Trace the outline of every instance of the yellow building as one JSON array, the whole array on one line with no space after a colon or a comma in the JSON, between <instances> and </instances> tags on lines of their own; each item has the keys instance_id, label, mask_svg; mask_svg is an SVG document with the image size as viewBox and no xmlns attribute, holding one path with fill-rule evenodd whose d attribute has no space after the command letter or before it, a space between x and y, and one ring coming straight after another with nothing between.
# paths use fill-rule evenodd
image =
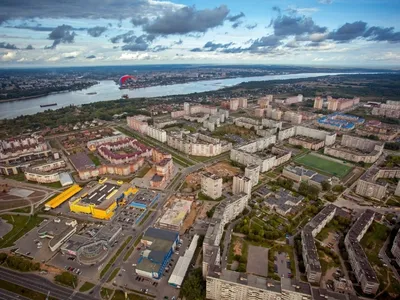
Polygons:
<instances>
[{"instance_id":1,"label":"yellow building","mask_svg":"<svg viewBox=\"0 0 400 300\"><path fill-rule=\"evenodd\" d=\"M55 208L57 207L76 194L82 190L82 189L79 185L75 184L69 188L45 204L45 207L49 209L51 208Z\"/></svg>"},{"instance_id":2,"label":"yellow building","mask_svg":"<svg viewBox=\"0 0 400 300\"><path fill-rule=\"evenodd\" d=\"M120 186L107 182L102 183L104 184L98 184L88 191L84 191L82 195L78 195L78 198L74 199L69 202L70 210L71 212L88 214L95 218L100 219L108 220L112 218L116 209L120 203L125 203L124 199L130 195L136 193L137 189L127 184Z\"/></svg>"}]
</instances>

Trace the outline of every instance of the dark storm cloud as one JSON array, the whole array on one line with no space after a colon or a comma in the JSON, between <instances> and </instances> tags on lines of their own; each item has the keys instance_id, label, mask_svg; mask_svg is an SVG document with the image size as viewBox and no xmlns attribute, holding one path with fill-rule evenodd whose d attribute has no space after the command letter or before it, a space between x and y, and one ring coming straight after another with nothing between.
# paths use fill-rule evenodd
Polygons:
<instances>
[{"instance_id":1,"label":"dark storm cloud","mask_svg":"<svg viewBox=\"0 0 400 300\"><path fill-rule=\"evenodd\" d=\"M342 26L335 31L331 32L328 36L328 39L341 42L347 42L355 39L362 36L366 30L367 26L367 23L362 21L358 21L351 23L347 23Z\"/></svg>"},{"instance_id":2,"label":"dark storm cloud","mask_svg":"<svg viewBox=\"0 0 400 300\"><path fill-rule=\"evenodd\" d=\"M163 46L159 45L154 47L151 49L153 52L159 52L164 51L169 49L171 48L167 46Z\"/></svg>"},{"instance_id":3,"label":"dark storm cloud","mask_svg":"<svg viewBox=\"0 0 400 300\"><path fill-rule=\"evenodd\" d=\"M325 27L321 27L315 24L311 17L297 16L291 16L283 15L274 20L272 26L273 24L274 34L277 36L284 36L297 35L317 33L323 33L328 29Z\"/></svg>"},{"instance_id":4,"label":"dark storm cloud","mask_svg":"<svg viewBox=\"0 0 400 300\"><path fill-rule=\"evenodd\" d=\"M134 37L136 38L136 36L134 36L134 31L128 31L127 33L121 34L111 38L110 41L113 43L117 43L121 41L125 43L129 43L133 36Z\"/></svg>"},{"instance_id":5,"label":"dark storm cloud","mask_svg":"<svg viewBox=\"0 0 400 300\"><path fill-rule=\"evenodd\" d=\"M175 11L170 11L157 18L153 22L143 26L143 30L148 33L165 35L172 34L185 34L195 32L201 32L203 33L212 28L222 25L229 12L229 10L225 4L213 9L198 10L194 7L184 7Z\"/></svg>"},{"instance_id":6,"label":"dark storm cloud","mask_svg":"<svg viewBox=\"0 0 400 300\"><path fill-rule=\"evenodd\" d=\"M189 51L191 52L203 52L203 49L199 48L194 48Z\"/></svg>"},{"instance_id":7,"label":"dark storm cloud","mask_svg":"<svg viewBox=\"0 0 400 300\"><path fill-rule=\"evenodd\" d=\"M221 51L222 53L231 54L235 54L239 53L248 52L249 50L249 48L235 47L237 48L233 48L223 49Z\"/></svg>"},{"instance_id":8,"label":"dark storm cloud","mask_svg":"<svg viewBox=\"0 0 400 300\"><path fill-rule=\"evenodd\" d=\"M49 34L48 38L49 40L53 40L53 44L50 46L46 46L45 49L52 49L56 48L57 45L61 43L73 43L76 34L72 31L72 27L68 25L62 25L57 27Z\"/></svg>"},{"instance_id":9,"label":"dark storm cloud","mask_svg":"<svg viewBox=\"0 0 400 300\"><path fill-rule=\"evenodd\" d=\"M232 28L234 28L234 29L240 26L242 23L243 22L239 21L237 22L236 22L232 24Z\"/></svg>"},{"instance_id":10,"label":"dark storm cloud","mask_svg":"<svg viewBox=\"0 0 400 300\"><path fill-rule=\"evenodd\" d=\"M148 43L142 42L144 43L140 43L132 42L133 43L126 44L121 47L122 50L125 51L146 51L149 47Z\"/></svg>"},{"instance_id":11,"label":"dark storm cloud","mask_svg":"<svg viewBox=\"0 0 400 300\"><path fill-rule=\"evenodd\" d=\"M390 27L386 28L382 27L372 26L363 34L363 37L373 41L386 41L394 43L399 42L400 42L400 32L395 32L393 27Z\"/></svg>"},{"instance_id":12,"label":"dark storm cloud","mask_svg":"<svg viewBox=\"0 0 400 300\"><path fill-rule=\"evenodd\" d=\"M74 59L77 57L73 56L68 56L63 59L69 60Z\"/></svg>"},{"instance_id":13,"label":"dark storm cloud","mask_svg":"<svg viewBox=\"0 0 400 300\"><path fill-rule=\"evenodd\" d=\"M182 45L183 43L182 39L179 39L179 41L176 41L171 44L171 46L176 45Z\"/></svg>"},{"instance_id":14,"label":"dark storm cloud","mask_svg":"<svg viewBox=\"0 0 400 300\"><path fill-rule=\"evenodd\" d=\"M144 25L149 23L149 19L146 17L136 16L131 18L131 23L135 26L139 26Z\"/></svg>"},{"instance_id":15,"label":"dark storm cloud","mask_svg":"<svg viewBox=\"0 0 400 300\"><path fill-rule=\"evenodd\" d=\"M131 18L137 15L155 14L159 15L167 11L170 11L178 7L176 4L165 2L142 0L109 0L100 2L97 0L70 0L66 1L42 0L31 1L23 0L1 0L0 23L10 19L50 18L66 18L117 19Z\"/></svg>"},{"instance_id":16,"label":"dark storm cloud","mask_svg":"<svg viewBox=\"0 0 400 300\"><path fill-rule=\"evenodd\" d=\"M94 55L89 55L91 56L87 56L86 59L93 59L97 57Z\"/></svg>"},{"instance_id":17,"label":"dark storm cloud","mask_svg":"<svg viewBox=\"0 0 400 300\"><path fill-rule=\"evenodd\" d=\"M214 43L210 41L203 46L204 49L207 49L207 51L214 51L221 48L226 48L230 47L233 43L222 44L218 43Z\"/></svg>"},{"instance_id":18,"label":"dark storm cloud","mask_svg":"<svg viewBox=\"0 0 400 300\"><path fill-rule=\"evenodd\" d=\"M13 50L17 50L19 48L16 45L8 43L2 42L0 42L0 48L3 49Z\"/></svg>"},{"instance_id":19,"label":"dark storm cloud","mask_svg":"<svg viewBox=\"0 0 400 300\"><path fill-rule=\"evenodd\" d=\"M102 35L102 33L104 33L107 29L107 27L100 26L96 26L92 28L89 28L87 31L90 36L94 37L98 37Z\"/></svg>"},{"instance_id":20,"label":"dark storm cloud","mask_svg":"<svg viewBox=\"0 0 400 300\"><path fill-rule=\"evenodd\" d=\"M250 30L251 30L257 27L259 25L256 23L252 25L250 24L246 25L245 27Z\"/></svg>"},{"instance_id":21,"label":"dark storm cloud","mask_svg":"<svg viewBox=\"0 0 400 300\"><path fill-rule=\"evenodd\" d=\"M34 50L34 47L31 45L29 45L24 49L29 50Z\"/></svg>"},{"instance_id":22,"label":"dark storm cloud","mask_svg":"<svg viewBox=\"0 0 400 300\"><path fill-rule=\"evenodd\" d=\"M240 13L239 14L227 17L227 20L231 22L235 22L244 17L245 17L245 14L242 12Z\"/></svg>"}]
</instances>

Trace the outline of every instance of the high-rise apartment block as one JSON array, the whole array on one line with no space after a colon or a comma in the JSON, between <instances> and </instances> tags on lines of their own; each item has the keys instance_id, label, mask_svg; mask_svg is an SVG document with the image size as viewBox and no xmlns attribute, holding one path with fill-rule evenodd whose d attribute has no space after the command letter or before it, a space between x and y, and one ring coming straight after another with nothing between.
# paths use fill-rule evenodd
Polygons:
<instances>
[{"instance_id":1,"label":"high-rise apartment block","mask_svg":"<svg viewBox=\"0 0 400 300\"><path fill-rule=\"evenodd\" d=\"M316 109L320 109L319 110L323 108L323 99L320 97L315 97L314 104L314 106L312 106Z\"/></svg>"},{"instance_id":2,"label":"high-rise apartment block","mask_svg":"<svg viewBox=\"0 0 400 300\"><path fill-rule=\"evenodd\" d=\"M233 177L233 181L232 192L234 195L242 193L249 195L251 194L252 184L252 183L251 179L243 175L237 175Z\"/></svg>"},{"instance_id":3,"label":"high-rise apartment block","mask_svg":"<svg viewBox=\"0 0 400 300\"><path fill-rule=\"evenodd\" d=\"M220 198L222 195L222 185L223 181L222 178L214 174L207 172L202 174L201 181L201 190L203 194L210 197L215 200L216 199Z\"/></svg>"}]
</instances>

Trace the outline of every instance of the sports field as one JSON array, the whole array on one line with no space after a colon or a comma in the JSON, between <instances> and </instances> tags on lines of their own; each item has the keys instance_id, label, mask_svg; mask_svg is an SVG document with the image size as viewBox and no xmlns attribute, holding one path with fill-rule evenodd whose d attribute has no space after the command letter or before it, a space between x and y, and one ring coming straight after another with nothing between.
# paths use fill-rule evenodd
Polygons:
<instances>
[{"instance_id":1,"label":"sports field","mask_svg":"<svg viewBox=\"0 0 400 300\"><path fill-rule=\"evenodd\" d=\"M307 154L297 158L294 161L304 166L314 170L323 173L332 175L337 177L342 178L348 174L351 170L353 166L337 162L327 159L311 154Z\"/></svg>"}]
</instances>

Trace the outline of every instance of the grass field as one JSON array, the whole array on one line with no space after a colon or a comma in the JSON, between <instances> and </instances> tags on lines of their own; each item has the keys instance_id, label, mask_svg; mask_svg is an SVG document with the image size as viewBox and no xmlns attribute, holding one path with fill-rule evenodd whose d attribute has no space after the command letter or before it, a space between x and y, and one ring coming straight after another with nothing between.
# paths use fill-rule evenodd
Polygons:
<instances>
[{"instance_id":1,"label":"grass field","mask_svg":"<svg viewBox=\"0 0 400 300\"><path fill-rule=\"evenodd\" d=\"M322 158L318 156L311 154L306 154L295 159L295 163L296 162L309 168L319 172L331 175L342 178L348 174L352 170L352 166L344 164L327 159Z\"/></svg>"},{"instance_id":2,"label":"grass field","mask_svg":"<svg viewBox=\"0 0 400 300\"><path fill-rule=\"evenodd\" d=\"M2 215L1 218L6 221L13 226L12 230L5 235L0 239L0 248L10 247L13 246L14 242L20 238L27 232L31 230L42 222L44 218L37 217L36 215L32 216L12 215Z\"/></svg>"}]
</instances>

